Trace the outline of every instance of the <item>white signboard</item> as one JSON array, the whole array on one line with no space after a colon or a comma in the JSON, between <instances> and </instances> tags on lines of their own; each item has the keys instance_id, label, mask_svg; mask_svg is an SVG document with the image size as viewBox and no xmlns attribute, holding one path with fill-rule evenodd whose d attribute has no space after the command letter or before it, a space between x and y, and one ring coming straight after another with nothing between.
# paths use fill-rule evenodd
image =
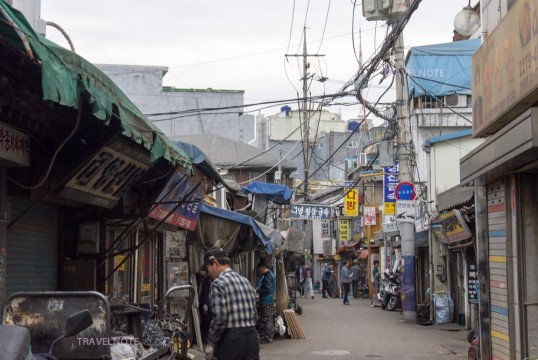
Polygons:
<instances>
[{"instance_id":1,"label":"white signboard","mask_svg":"<svg viewBox=\"0 0 538 360\"><path fill-rule=\"evenodd\" d=\"M7 166L19 166L28 167L30 163L30 139L28 135L4 123L0 122L0 165Z\"/></svg>"},{"instance_id":2,"label":"white signboard","mask_svg":"<svg viewBox=\"0 0 538 360\"><path fill-rule=\"evenodd\" d=\"M416 201L412 200L397 200L396 205L396 222L404 222L415 223L416 215Z\"/></svg>"}]
</instances>

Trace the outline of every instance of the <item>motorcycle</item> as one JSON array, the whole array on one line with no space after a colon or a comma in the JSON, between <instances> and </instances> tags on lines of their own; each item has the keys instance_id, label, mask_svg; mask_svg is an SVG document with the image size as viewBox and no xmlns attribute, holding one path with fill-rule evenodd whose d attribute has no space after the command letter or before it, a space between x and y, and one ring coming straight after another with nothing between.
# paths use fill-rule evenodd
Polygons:
<instances>
[{"instance_id":1,"label":"motorcycle","mask_svg":"<svg viewBox=\"0 0 538 360\"><path fill-rule=\"evenodd\" d=\"M388 268L385 272L385 276L382 282L380 293L381 308L384 310L394 311L398 308L401 308L401 284L400 273L399 271L393 272Z\"/></svg>"},{"instance_id":2,"label":"motorcycle","mask_svg":"<svg viewBox=\"0 0 538 360\"><path fill-rule=\"evenodd\" d=\"M107 300L102 294L95 292L28 292L13 294L5 300L1 309L0 324L0 349L2 349L2 359L110 359L110 308Z\"/></svg>"},{"instance_id":3,"label":"motorcycle","mask_svg":"<svg viewBox=\"0 0 538 360\"><path fill-rule=\"evenodd\" d=\"M15 359L40 360L58 360L54 355L54 347L61 339L72 337L80 333L85 330L93 324L93 319L91 313L87 310L83 310L68 317L62 335L55 339L51 344L48 352L44 353L32 354L30 340L30 332L26 327L15 325L0 325L0 346L3 350L3 358L7 360Z\"/></svg>"}]
</instances>

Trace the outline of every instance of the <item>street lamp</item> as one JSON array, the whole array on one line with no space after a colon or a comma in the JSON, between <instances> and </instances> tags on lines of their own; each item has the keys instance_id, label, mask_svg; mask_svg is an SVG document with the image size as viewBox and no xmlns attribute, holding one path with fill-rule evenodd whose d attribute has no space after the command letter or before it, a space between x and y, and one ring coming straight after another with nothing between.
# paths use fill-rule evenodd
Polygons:
<instances>
[{"instance_id":1,"label":"street lamp","mask_svg":"<svg viewBox=\"0 0 538 360\"><path fill-rule=\"evenodd\" d=\"M468 5L461 11L457 14L454 20L454 26L456 31L460 34L464 36L470 36L479 28L480 24L480 18L473 9L470 5L470 0L469 1Z\"/></svg>"}]
</instances>

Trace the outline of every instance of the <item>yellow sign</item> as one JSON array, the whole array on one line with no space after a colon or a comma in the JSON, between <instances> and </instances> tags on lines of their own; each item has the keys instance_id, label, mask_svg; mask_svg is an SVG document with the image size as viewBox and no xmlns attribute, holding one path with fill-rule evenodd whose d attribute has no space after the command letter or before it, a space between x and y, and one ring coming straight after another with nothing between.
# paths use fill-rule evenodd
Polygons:
<instances>
[{"instance_id":1,"label":"yellow sign","mask_svg":"<svg viewBox=\"0 0 538 360\"><path fill-rule=\"evenodd\" d=\"M345 216L355 217L358 216L359 212L359 194L358 189L354 188L352 188L347 191L344 201L345 209Z\"/></svg>"},{"instance_id":2,"label":"yellow sign","mask_svg":"<svg viewBox=\"0 0 538 360\"><path fill-rule=\"evenodd\" d=\"M119 265L125 258L125 256L123 255L116 255L114 258L114 265L115 267ZM117 269L120 271L124 271L125 269L125 262Z\"/></svg>"},{"instance_id":3,"label":"yellow sign","mask_svg":"<svg viewBox=\"0 0 538 360\"><path fill-rule=\"evenodd\" d=\"M339 220L339 237L340 241L348 241L351 239L350 234L349 220Z\"/></svg>"},{"instance_id":4,"label":"yellow sign","mask_svg":"<svg viewBox=\"0 0 538 360\"><path fill-rule=\"evenodd\" d=\"M396 211L395 212L396 207L396 203L394 202L385 202L384 205L384 214L387 215L394 215Z\"/></svg>"},{"instance_id":5,"label":"yellow sign","mask_svg":"<svg viewBox=\"0 0 538 360\"><path fill-rule=\"evenodd\" d=\"M448 212L444 213L440 215L441 224L448 239L449 243L452 242L468 239L468 238L472 237L472 234L459 210L455 209Z\"/></svg>"}]
</instances>

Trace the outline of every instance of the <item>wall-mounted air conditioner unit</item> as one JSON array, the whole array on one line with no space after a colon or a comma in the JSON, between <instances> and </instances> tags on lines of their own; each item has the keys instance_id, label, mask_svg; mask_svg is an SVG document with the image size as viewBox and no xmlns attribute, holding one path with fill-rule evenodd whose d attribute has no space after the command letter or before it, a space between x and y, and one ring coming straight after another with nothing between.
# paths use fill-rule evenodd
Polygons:
<instances>
[{"instance_id":1,"label":"wall-mounted air conditioner unit","mask_svg":"<svg viewBox=\"0 0 538 360\"><path fill-rule=\"evenodd\" d=\"M358 161L358 166L360 167L367 166L368 164L368 160L367 153L360 153L357 159Z\"/></svg>"},{"instance_id":2,"label":"wall-mounted air conditioner unit","mask_svg":"<svg viewBox=\"0 0 538 360\"><path fill-rule=\"evenodd\" d=\"M467 95L456 94L452 94L450 95L446 95L445 98L445 104L449 107L459 108L468 106L467 101Z\"/></svg>"}]
</instances>

